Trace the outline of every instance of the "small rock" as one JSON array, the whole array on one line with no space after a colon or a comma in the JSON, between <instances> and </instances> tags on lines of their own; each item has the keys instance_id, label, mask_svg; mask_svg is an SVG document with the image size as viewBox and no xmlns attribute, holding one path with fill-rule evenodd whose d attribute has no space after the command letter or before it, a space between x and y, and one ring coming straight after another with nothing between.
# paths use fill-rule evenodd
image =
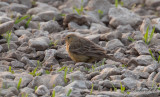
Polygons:
<instances>
[{"instance_id":1,"label":"small rock","mask_svg":"<svg viewBox=\"0 0 160 97\"><path fill-rule=\"evenodd\" d=\"M1 35L7 32L8 31L12 30L14 23L13 21L9 21L9 22L2 23L0 26L0 35Z\"/></svg>"},{"instance_id":2,"label":"small rock","mask_svg":"<svg viewBox=\"0 0 160 97\"><path fill-rule=\"evenodd\" d=\"M87 87L85 81L77 80L74 81L66 86L66 88L75 87L73 88L83 89L87 89Z\"/></svg>"},{"instance_id":3,"label":"small rock","mask_svg":"<svg viewBox=\"0 0 160 97\"><path fill-rule=\"evenodd\" d=\"M118 32L125 33L127 33L135 30L128 24L129 25L119 25L117 28Z\"/></svg>"},{"instance_id":4,"label":"small rock","mask_svg":"<svg viewBox=\"0 0 160 97\"><path fill-rule=\"evenodd\" d=\"M147 6L156 7L158 7L159 3L160 5L160 0L151 0L153 1L149 0L146 0L145 3Z\"/></svg>"},{"instance_id":5,"label":"small rock","mask_svg":"<svg viewBox=\"0 0 160 97\"><path fill-rule=\"evenodd\" d=\"M109 41L115 39L121 39L122 37L122 33L118 31L112 31L114 32L107 33L100 36L100 40Z\"/></svg>"},{"instance_id":6,"label":"small rock","mask_svg":"<svg viewBox=\"0 0 160 97\"><path fill-rule=\"evenodd\" d=\"M30 0L17 0L21 3L19 4L23 4L29 7L30 9L32 6L32 4Z\"/></svg>"},{"instance_id":7,"label":"small rock","mask_svg":"<svg viewBox=\"0 0 160 97\"><path fill-rule=\"evenodd\" d=\"M113 39L113 40L108 41L106 45L106 48L107 50L111 50L115 49L119 47L123 47L124 45L124 43L123 45L121 41L117 39Z\"/></svg>"},{"instance_id":8,"label":"small rock","mask_svg":"<svg viewBox=\"0 0 160 97\"><path fill-rule=\"evenodd\" d=\"M15 3L10 4L7 8L8 10L13 11L20 12L18 13L25 14L27 12L28 8L26 5L19 4Z\"/></svg>"},{"instance_id":9,"label":"small rock","mask_svg":"<svg viewBox=\"0 0 160 97\"><path fill-rule=\"evenodd\" d=\"M39 38L34 38L29 40L29 46L35 48L37 50L44 50L48 48L49 46L50 41L49 38L45 37L37 37Z\"/></svg>"},{"instance_id":10,"label":"small rock","mask_svg":"<svg viewBox=\"0 0 160 97\"><path fill-rule=\"evenodd\" d=\"M102 34L106 33L110 31L110 28L107 27L103 25L95 23L92 23L90 29L92 33L97 33L98 31L98 34Z\"/></svg>"},{"instance_id":11,"label":"small rock","mask_svg":"<svg viewBox=\"0 0 160 97\"><path fill-rule=\"evenodd\" d=\"M49 94L50 92L45 85L41 85L36 89L35 93L40 96L42 96L46 94Z\"/></svg>"},{"instance_id":12,"label":"small rock","mask_svg":"<svg viewBox=\"0 0 160 97\"><path fill-rule=\"evenodd\" d=\"M67 78L71 81L73 80L71 79L78 80L85 80L84 75L81 71L76 71L74 72L70 73L72 74L67 74L66 78Z\"/></svg>"},{"instance_id":13,"label":"small rock","mask_svg":"<svg viewBox=\"0 0 160 97\"><path fill-rule=\"evenodd\" d=\"M21 62L17 61L11 61L11 66L15 68L24 68L25 64Z\"/></svg>"},{"instance_id":14,"label":"small rock","mask_svg":"<svg viewBox=\"0 0 160 97\"><path fill-rule=\"evenodd\" d=\"M15 34L19 37L25 34L25 35L29 36L28 37L32 35L31 32L30 32L26 30L17 30L16 29Z\"/></svg>"},{"instance_id":15,"label":"small rock","mask_svg":"<svg viewBox=\"0 0 160 97\"><path fill-rule=\"evenodd\" d=\"M47 22L41 22L40 25L40 29L46 31L50 32L48 33L58 32L62 30L62 29L58 23L59 22L51 20Z\"/></svg>"},{"instance_id":16,"label":"small rock","mask_svg":"<svg viewBox=\"0 0 160 97\"><path fill-rule=\"evenodd\" d=\"M141 18L137 15L134 13L123 7L118 6L118 8L111 8L109 9L109 13L108 13L110 18L111 18L110 22L108 23L114 27L116 27L120 25L128 25L128 24L132 26L133 27L135 27L141 23Z\"/></svg>"},{"instance_id":17,"label":"small rock","mask_svg":"<svg viewBox=\"0 0 160 97\"><path fill-rule=\"evenodd\" d=\"M12 79L12 80L16 77L10 72L1 72L0 77L4 79Z\"/></svg>"},{"instance_id":18,"label":"small rock","mask_svg":"<svg viewBox=\"0 0 160 97\"><path fill-rule=\"evenodd\" d=\"M130 88L128 89L133 89L137 87L137 85L138 81L134 79L130 78L124 78L122 81L126 87Z\"/></svg>"}]
</instances>

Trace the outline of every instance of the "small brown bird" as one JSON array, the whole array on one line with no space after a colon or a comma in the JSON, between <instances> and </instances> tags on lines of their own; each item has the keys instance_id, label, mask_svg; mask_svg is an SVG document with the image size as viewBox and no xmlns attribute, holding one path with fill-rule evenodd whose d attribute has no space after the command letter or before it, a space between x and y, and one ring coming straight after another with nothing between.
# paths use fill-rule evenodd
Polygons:
<instances>
[{"instance_id":1,"label":"small brown bird","mask_svg":"<svg viewBox=\"0 0 160 97\"><path fill-rule=\"evenodd\" d=\"M111 59L115 61L121 62L121 61L111 56L107 55L105 50L98 45L91 41L83 37L75 35L76 34L70 34L65 37L66 47L67 52L68 52L71 59L76 62L89 62L89 63L97 61L103 59L103 58L107 58Z\"/></svg>"}]
</instances>

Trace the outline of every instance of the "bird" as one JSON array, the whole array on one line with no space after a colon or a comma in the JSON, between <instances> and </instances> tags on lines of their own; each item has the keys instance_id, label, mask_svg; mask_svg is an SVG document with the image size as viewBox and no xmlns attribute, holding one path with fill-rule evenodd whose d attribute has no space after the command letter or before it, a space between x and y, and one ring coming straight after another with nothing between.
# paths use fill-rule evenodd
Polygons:
<instances>
[{"instance_id":1,"label":"bird","mask_svg":"<svg viewBox=\"0 0 160 97\"><path fill-rule=\"evenodd\" d=\"M83 62L92 63L103 59L104 58L109 58L109 59L123 63L126 63L122 61L115 58L115 57L108 55L106 50L105 50L101 47L95 43L88 39L81 36L79 36L75 34L69 34L65 36L66 50L68 53L71 59L76 62Z\"/></svg>"}]
</instances>

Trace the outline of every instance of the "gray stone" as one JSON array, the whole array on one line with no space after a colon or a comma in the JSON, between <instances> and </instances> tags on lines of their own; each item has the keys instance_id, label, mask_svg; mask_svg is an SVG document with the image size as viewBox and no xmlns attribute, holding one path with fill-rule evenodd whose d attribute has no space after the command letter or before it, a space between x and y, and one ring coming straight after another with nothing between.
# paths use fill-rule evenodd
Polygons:
<instances>
[{"instance_id":1,"label":"gray stone","mask_svg":"<svg viewBox=\"0 0 160 97\"><path fill-rule=\"evenodd\" d=\"M133 8L131 7L135 5L133 4L140 4L144 2L143 0L123 0L120 2L123 2L123 6L129 8Z\"/></svg>"},{"instance_id":2,"label":"gray stone","mask_svg":"<svg viewBox=\"0 0 160 97\"><path fill-rule=\"evenodd\" d=\"M110 31L110 28L107 27L103 25L95 23L92 23L90 29L92 33L97 33L98 31L98 34L102 34L106 33Z\"/></svg>"},{"instance_id":3,"label":"gray stone","mask_svg":"<svg viewBox=\"0 0 160 97\"><path fill-rule=\"evenodd\" d=\"M39 18L43 21L49 21L55 19L55 21L62 19L62 17L59 12L55 11L44 11L46 12L41 12L37 14L38 17L36 18Z\"/></svg>"},{"instance_id":4,"label":"gray stone","mask_svg":"<svg viewBox=\"0 0 160 97\"><path fill-rule=\"evenodd\" d=\"M14 31L17 36L19 37L23 35L27 35L28 37L32 35L31 32L30 32L26 30L17 30L15 31Z\"/></svg>"},{"instance_id":5,"label":"gray stone","mask_svg":"<svg viewBox=\"0 0 160 97\"><path fill-rule=\"evenodd\" d=\"M68 88L72 87L80 89L87 89L86 82L84 81L78 80L76 80L66 86L65 88Z\"/></svg>"},{"instance_id":6,"label":"gray stone","mask_svg":"<svg viewBox=\"0 0 160 97\"><path fill-rule=\"evenodd\" d=\"M123 47L125 45L118 39L114 39L109 41L108 41L106 45L106 49L108 50L112 50L118 48L119 47Z\"/></svg>"},{"instance_id":7,"label":"gray stone","mask_svg":"<svg viewBox=\"0 0 160 97\"><path fill-rule=\"evenodd\" d=\"M86 38L90 40L97 44L98 44L100 36L99 34L93 34L95 35L90 35L84 38Z\"/></svg>"},{"instance_id":8,"label":"gray stone","mask_svg":"<svg viewBox=\"0 0 160 97\"><path fill-rule=\"evenodd\" d=\"M14 3L11 4L6 8L11 11L15 11L22 14L25 14L29 8L25 5Z\"/></svg>"},{"instance_id":9,"label":"gray stone","mask_svg":"<svg viewBox=\"0 0 160 97\"><path fill-rule=\"evenodd\" d=\"M152 31L152 27L151 22L149 18L145 18L147 19L144 19L140 27L140 30L143 35L145 35L147 28L149 27L148 35L150 36L150 35Z\"/></svg>"},{"instance_id":10,"label":"gray stone","mask_svg":"<svg viewBox=\"0 0 160 97\"><path fill-rule=\"evenodd\" d=\"M97 13L98 10L102 10L103 11L103 15L109 14L108 13L109 10L112 6L108 0L99 0L101 1L97 0L92 0L90 1L89 2L87 6L87 10L92 11L96 11Z\"/></svg>"},{"instance_id":11,"label":"gray stone","mask_svg":"<svg viewBox=\"0 0 160 97\"><path fill-rule=\"evenodd\" d=\"M20 89L20 93L23 93L30 94L34 92L34 89L28 87L24 87L26 88Z\"/></svg>"},{"instance_id":12,"label":"gray stone","mask_svg":"<svg viewBox=\"0 0 160 97\"><path fill-rule=\"evenodd\" d=\"M21 62L17 61L11 61L11 66L15 68L24 68L25 64Z\"/></svg>"},{"instance_id":13,"label":"gray stone","mask_svg":"<svg viewBox=\"0 0 160 97\"><path fill-rule=\"evenodd\" d=\"M66 78L67 78L71 81L73 80L71 79L78 80L85 80L84 75L81 71L76 71L74 72L70 73L72 74L67 74Z\"/></svg>"},{"instance_id":14,"label":"gray stone","mask_svg":"<svg viewBox=\"0 0 160 97\"><path fill-rule=\"evenodd\" d=\"M49 57L54 56L56 55L54 54L58 51L54 49L48 49L46 50L45 51L45 55L44 60L47 60Z\"/></svg>"},{"instance_id":15,"label":"gray stone","mask_svg":"<svg viewBox=\"0 0 160 97\"><path fill-rule=\"evenodd\" d=\"M45 37L37 37L39 38L34 38L29 40L29 46L35 48L37 50L44 50L48 48L49 46L50 41L49 38Z\"/></svg>"},{"instance_id":16,"label":"gray stone","mask_svg":"<svg viewBox=\"0 0 160 97\"><path fill-rule=\"evenodd\" d=\"M35 93L40 96L47 94L51 93L50 92L45 85L41 85L36 89Z\"/></svg>"},{"instance_id":17,"label":"gray stone","mask_svg":"<svg viewBox=\"0 0 160 97\"><path fill-rule=\"evenodd\" d=\"M11 21L3 23L0 25L0 32L1 30L0 35L1 35L7 32L8 31L12 30L14 23L14 21Z\"/></svg>"},{"instance_id":18,"label":"gray stone","mask_svg":"<svg viewBox=\"0 0 160 97\"><path fill-rule=\"evenodd\" d=\"M154 7L158 7L160 3L160 0L145 0L145 4L148 6Z\"/></svg>"},{"instance_id":19,"label":"gray stone","mask_svg":"<svg viewBox=\"0 0 160 97\"><path fill-rule=\"evenodd\" d=\"M12 80L16 77L10 72L1 72L0 77L4 79L12 79Z\"/></svg>"},{"instance_id":20,"label":"gray stone","mask_svg":"<svg viewBox=\"0 0 160 97\"><path fill-rule=\"evenodd\" d=\"M28 6L30 9L32 7L32 3L31 0L18 0L20 3L21 4Z\"/></svg>"},{"instance_id":21,"label":"gray stone","mask_svg":"<svg viewBox=\"0 0 160 97\"><path fill-rule=\"evenodd\" d=\"M130 88L128 89L133 89L137 87L138 81L134 79L130 78L124 78L122 81L126 87Z\"/></svg>"},{"instance_id":22,"label":"gray stone","mask_svg":"<svg viewBox=\"0 0 160 97\"><path fill-rule=\"evenodd\" d=\"M1 94L0 95L4 97L11 97L17 95L18 95L18 91L16 87L10 87L7 89L3 89L1 90Z\"/></svg>"},{"instance_id":23,"label":"gray stone","mask_svg":"<svg viewBox=\"0 0 160 97\"><path fill-rule=\"evenodd\" d=\"M6 2L0 2L0 8L10 5Z\"/></svg>"},{"instance_id":24,"label":"gray stone","mask_svg":"<svg viewBox=\"0 0 160 97\"><path fill-rule=\"evenodd\" d=\"M118 31L114 31L112 32L106 33L100 36L100 40L111 41L109 40L117 39L121 39L122 37L122 33Z\"/></svg>"},{"instance_id":25,"label":"gray stone","mask_svg":"<svg viewBox=\"0 0 160 97\"><path fill-rule=\"evenodd\" d=\"M72 30L83 29L87 29L89 28L85 25L83 25L81 26L74 22L70 22L69 24L68 22L68 27L71 31L72 28Z\"/></svg>"},{"instance_id":26,"label":"gray stone","mask_svg":"<svg viewBox=\"0 0 160 97\"><path fill-rule=\"evenodd\" d=\"M160 24L160 18L155 18L150 21L152 21L152 25L155 26L156 31L160 31L160 26L159 28Z\"/></svg>"},{"instance_id":27,"label":"gray stone","mask_svg":"<svg viewBox=\"0 0 160 97\"><path fill-rule=\"evenodd\" d=\"M15 83L16 81L18 85L18 83L20 78L22 78L22 80L20 86L22 88L26 87L32 80L33 78L33 76L29 74L24 72L24 73L14 75L17 77L14 79Z\"/></svg>"},{"instance_id":28,"label":"gray stone","mask_svg":"<svg viewBox=\"0 0 160 97\"><path fill-rule=\"evenodd\" d=\"M7 22L12 21L12 19L8 17L4 16L0 16L0 18L1 24Z\"/></svg>"},{"instance_id":29,"label":"gray stone","mask_svg":"<svg viewBox=\"0 0 160 97\"><path fill-rule=\"evenodd\" d=\"M139 16L125 8L118 6L118 8L111 8L109 9L109 13L108 13L110 18L111 18L110 22L109 23L111 26L116 27L120 25L128 25L128 24L132 26L133 27L134 27L140 24L141 22L141 18Z\"/></svg>"},{"instance_id":30,"label":"gray stone","mask_svg":"<svg viewBox=\"0 0 160 97\"><path fill-rule=\"evenodd\" d=\"M146 44L141 40L140 41L136 41L134 47L133 47L139 54L140 55L149 55L149 53L150 55L149 50Z\"/></svg>"},{"instance_id":31,"label":"gray stone","mask_svg":"<svg viewBox=\"0 0 160 97\"><path fill-rule=\"evenodd\" d=\"M62 29L58 23L59 22L55 21L51 20L52 21L45 22L41 22L40 25L40 29L46 31L50 32L48 33L58 32L62 30Z\"/></svg>"},{"instance_id":32,"label":"gray stone","mask_svg":"<svg viewBox=\"0 0 160 97\"><path fill-rule=\"evenodd\" d=\"M125 33L127 33L133 31L135 30L130 26L132 25L127 24L129 25L119 25L117 28L118 32Z\"/></svg>"},{"instance_id":33,"label":"gray stone","mask_svg":"<svg viewBox=\"0 0 160 97\"><path fill-rule=\"evenodd\" d=\"M155 76L153 80L154 81L158 83L160 82L160 72L158 72Z\"/></svg>"}]
</instances>

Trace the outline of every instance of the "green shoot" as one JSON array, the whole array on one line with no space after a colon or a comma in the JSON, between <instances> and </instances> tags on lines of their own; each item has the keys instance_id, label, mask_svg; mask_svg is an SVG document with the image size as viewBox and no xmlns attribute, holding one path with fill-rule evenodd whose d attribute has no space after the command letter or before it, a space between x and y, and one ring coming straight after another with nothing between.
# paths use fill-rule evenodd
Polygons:
<instances>
[{"instance_id":1,"label":"green shoot","mask_svg":"<svg viewBox=\"0 0 160 97\"><path fill-rule=\"evenodd\" d=\"M36 72L38 68L38 65L33 71L28 74L31 74L33 77L38 76L42 73L37 73L36 75Z\"/></svg>"},{"instance_id":2,"label":"green shoot","mask_svg":"<svg viewBox=\"0 0 160 97\"><path fill-rule=\"evenodd\" d=\"M90 90L90 96L92 94L94 85L92 82L91 92Z\"/></svg>"},{"instance_id":3,"label":"green shoot","mask_svg":"<svg viewBox=\"0 0 160 97\"><path fill-rule=\"evenodd\" d=\"M9 66L9 73L10 71L13 75L14 73L15 72L11 70L11 66Z\"/></svg>"},{"instance_id":4,"label":"green shoot","mask_svg":"<svg viewBox=\"0 0 160 97\"><path fill-rule=\"evenodd\" d=\"M158 87L158 90L160 90L160 87Z\"/></svg>"},{"instance_id":5,"label":"green shoot","mask_svg":"<svg viewBox=\"0 0 160 97\"><path fill-rule=\"evenodd\" d=\"M19 17L17 17L16 21L15 19L15 24L17 24L22 21L29 17L29 15L26 15L24 16L19 19Z\"/></svg>"},{"instance_id":6,"label":"green shoot","mask_svg":"<svg viewBox=\"0 0 160 97\"><path fill-rule=\"evenodd\" d=\"M127 92L128 96L130 93L128 90Z\"/></svg>"},{"instance_id":7,"label":"green shoot","mask_svg":"<svg viewBox=\"0 0 160 97\"><path fill-rule=\"evenodd\" d=\"M160 60L160 52L157 53L159 53L158 62L159 64Z\"/></svg>"},{"instance_id":8,"label":"green shoot","mask_svg":"<svg viewBox=\"0 0 160 97\"><path fill-rule=\"evenodd\" d=\"M149 53L150 53L152 58L155 60L156 60L151 50L152 49L149 49Z\"/></svg>"},{"instance_id":9,"label":"green shoot","mask_svg":"<svg viewBox=\"0 0 160 97\"><path fill-rule=\"evenodd\" d=\"M71 96L70 95L72 91L72 89L70 89L67 94L67 96Z\"/></svg>"},{"instance_id":10,"label":"green shoot","mask_svg":"<svg viewBox=\"0 0 160 97\"><path fill-rule=\"evenodd\" d=\"M32 19L32 15L28 20L25 25L26 28L28 28L29 24Z\"/></svg>"},{"instance_id":11,"label":"green shoot","mask_svg":"<svg viewBox=\"0 0 160 97\"><path fill-rule=\"evenodd\" d=\"M123 64L122 65L123 68L127 67L127 65Z\"/></svg>"},{"instance_id":12,"label":"green shoot","mask_svg":"<svg viewBox=\"0 0 160 97\"><path fill-rule=\"evenodd\" d=\"M112 88L113 86L115 93L117 91L117 87L116 89L115 87L112 83Z\"/></svg>"},{"instance_id":13,"label":"green shoot","mask_svg":"<svg viewBox=\"0 0 160 97\"><path fill-rule=\"evenodd\" d=\"M148 26L145 34L143 39L146 44L149 44L153 37L155 31L155 27L153 27L152 31L149 37L148 38L149 30L149 26Z\"/></svg>"},{"instance_id":14,"label":"green shoot","mask_svg":"<svg viewBox=\"0 0 160 97\"><path fill-rule=\"evenodd\" d=\"M36 91L38 87L36 85L34 88L35 92Z\"/></svg>"},{"instance_id":15,"label":"green shoot","mask_svg":"<svg viewBox=\"0 0 160 97\"><path fill-rule=\"evenodd\" d=\"M11 35L12 31L7 31L7 38L6 36L8 48L9 50L10 44Z\"/></svg>"},{"instance_id":16,"label":"green shoot","mask_svg":"<svg viewBox=\"0 0 160 97\"><path fill-rule=\"evenodd\" d=\"M125 89L126 88L122 86L122 83L120 83L121 89L121 93L124 93Z\"/></svg>"},{"instance_id":17,"label":"green shoot","mask_svg":"<svg viewBox=\"0 0 160 97\"><path fill-rule=\"evenodd\" d=\"M54 16L52 20L53 20L53 23L56 19Z\"/></svg>"},{"instance_id":18,"label":"green shoot","mask_svg":"<svg viewBox=\"0 0 160 97\"><path fill-rule=\"evenodd\" d=\"M115 0L115 6L117 9L118 5L118 0Z\"/></svg>"},{"instance_id":19,"label":"green shoot","mask_svg":"<svg viewBox=\"0 0 160 97\"><path fill-rule=\"evenodd\" d=\"M74 7L73 10L74 13L75 11L80 15L83 13L84 9L83 4L83 0L81 0L81 8Z\"/></svg>"},{"instance_id":20,"label":"green shoot","mask_svg":"<svg viewBox=\"0 0 160 97\"><path fill-rule=\"evenodd\" d=\"M52 95L52 97L55 97L55 90L53 90Z\"/></svg>"},{"instance_id":21,"label":"green shoot","mask_svg":"<svg viewBox=\"0 0 160 97\"><path fill-rule=\"evenodd\" d=\"M70 72L73 72L73 66L70 70Z\"/></svg>"},{"instance_id":22,"label":"green shoot","mask_svg":"<svg viewBox=\"0 0 160 97\"><path fill-rule=\"evenodd\" d=\"M60 14L60 16L65 17L67 15L65 14Z\"/></svg>"},{"instance_id":23,"label":"green shoot","mask_svg":"<svg viewBox=\"0 0 160 97\"><path fill-rule=\"evenodd\" d=\"M120 5L123 6L125 4L121 1L120 0Z\"/></svg>"},{"instance_id":24,"label":"green shoot","mask_svg":"<svg viewBox=\"0 0 160 97\"><path fill-rule=\"evenodd\" d=\"M45 71L46 74L50 74L50 71L46 70Z\"/></svg>"},{"instance_id":25,"label":"green shoot","mask_svg":"<svg viewBox=\"0 0 160 97\"><path fill-rule=\"evenodd\" d=\"M58 72L62 71L67 67L65 66L64 66L58 70Z\"/></svg>"},{"instance_id":26,"label":"green shoot","mask_svg":"<svg viewBox=\"0 0 160 97\"><path fill-rule=\"evenodd\" d=\"M95 68L93 64L92 66L92 70L95 71Z\"/></svg>"},{"instance_id":27,"label":"green shoot","mask_svg":"<svg viewBox=\"0 0 160 97\"><path fill-rule=\"evenodd\" d=\"M65 69L64 80L66 84L68 81L66 78L67 73L68 69L67 66Z\"/></svg>"},{"instance_id":28,"label":"green shoot","mask_svg":"<svg viewBox=\"0 0 160 97\"><path fill-rule=\"evenodd\" d=\"M136 41L131 37L128 37L128 40L132 42Z\"/></svg>"},{"instance_id":29,"label":"green shoot","mask_svg":"<svg viewBox=\"0 0 160 97\"><path fill-rule=\"evenodd\" d=\"M106 59L105 57L102 61L102 64L100 65L104 65L106 60Z\"/></svg>"},{"instance_id":30,"label":"green shoot","mask_svg":"<svg viewBox=\"0 0 160 97\"><path fill-rule=\"evenodd\" d=\"M53 87L54 89L55 85L54 83L52 87Z\"/></svg>"},{"instance_id":31,"label":"green shoot","mask_svg":"<svg viewBox=\"0 0 160 97\"><path fill-rule=\"evenodd\" d=\"M20 89L21 81L22 83L22 78L20 78L17 86L18 91Z\"/></svg>"},{"instance_id":32,"label":"green shoot","mask_svg":"<svg viewBox=\"0 0 160 97\"><path fill-rule=\"evenodd\" d=\"M102 18L103 12L102 10L98 10L99 17Z\"/></svg>"}]
</instances>

